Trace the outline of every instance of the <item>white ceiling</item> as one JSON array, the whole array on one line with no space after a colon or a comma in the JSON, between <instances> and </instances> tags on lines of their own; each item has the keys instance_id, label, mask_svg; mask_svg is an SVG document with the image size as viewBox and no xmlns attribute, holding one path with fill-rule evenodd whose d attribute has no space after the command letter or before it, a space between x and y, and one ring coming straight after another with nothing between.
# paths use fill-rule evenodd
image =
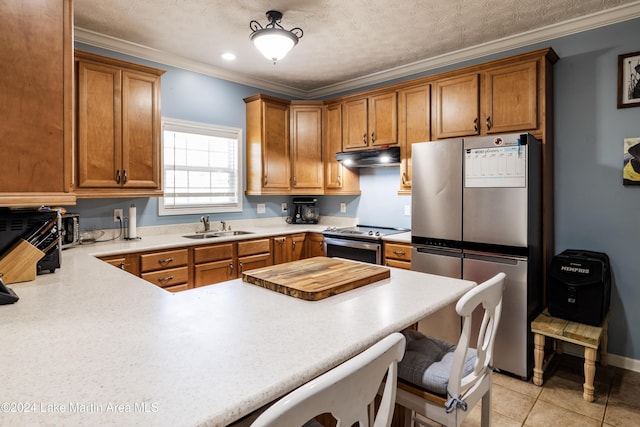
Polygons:
<instances>
[{"instance_id":1,"label":"white ceiling","mask_svg":"<svg viewBox=\"0 0 640 427\"><path fill-rule=\"evenodd\" d=\"M319 97L412 74L612 23L640 17L640 0L281 0L74 0L75 37L77 41L249 85L301 98ZM268 22L264 14L269 10L279 10L284 14L281 24L285 29L299 27L305 32L297 46L275 66L255 49L249 39L251 19L264 25ZM222 60L221 53L234 52L238 58L232 62Z\"/></svg>"}]
</instances>

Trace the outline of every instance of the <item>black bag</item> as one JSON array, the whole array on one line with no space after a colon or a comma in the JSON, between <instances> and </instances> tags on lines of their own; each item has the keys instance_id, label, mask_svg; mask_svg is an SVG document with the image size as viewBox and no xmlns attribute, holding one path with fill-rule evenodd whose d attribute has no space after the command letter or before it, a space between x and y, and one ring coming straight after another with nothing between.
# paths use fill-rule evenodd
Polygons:
<instances>
[{"instance_id":1,"label":"black bag","mask_svg":"<svg viewBox=\"0 0 640 427\"><path fill-rule=\"evenodd\" d=\"M548 311L552 316L568 320L595 326L601 325L609 310L611 287L611 276L609 260L608 256L604 253L582 250L566 250L553 257L547 275L547 299Z\"/></svg>"}]
</instances>

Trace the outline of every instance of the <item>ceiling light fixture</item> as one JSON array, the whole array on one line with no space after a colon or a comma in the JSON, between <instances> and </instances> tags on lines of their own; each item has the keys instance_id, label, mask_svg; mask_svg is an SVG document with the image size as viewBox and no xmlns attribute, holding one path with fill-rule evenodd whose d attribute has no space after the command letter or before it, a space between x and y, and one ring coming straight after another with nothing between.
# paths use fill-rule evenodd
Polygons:
<instances>
[{"instance_id":1,"label":"ceiling light fixture","mask_svg":"<svg viewBox=\"0 0 640 427\"><path fill-rule=\"evenodd\" d=\"M295 46L303 35L302 29L296 27L290 30L285 30L279 23L283 15L281 12L272 10L265 13L269 22L264 28L261 24L254 20L250 21L250 28L254 31L250 34L250 38L256 47L267 59L272 60L274 64L279 60L285 57L288 52Z\"/></svg>"}]
</instances>

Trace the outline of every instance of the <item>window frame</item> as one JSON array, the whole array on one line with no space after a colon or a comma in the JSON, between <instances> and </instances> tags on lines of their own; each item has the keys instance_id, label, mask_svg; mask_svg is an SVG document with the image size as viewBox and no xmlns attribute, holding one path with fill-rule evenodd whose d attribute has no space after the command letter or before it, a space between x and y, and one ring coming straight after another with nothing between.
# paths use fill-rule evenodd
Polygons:
<instances>
[{"instance_id":1,"label":"window frame","mask_svg":"<svg viewBox=\"0 0 640 427\"><path fill-rule=\"evenodd\" d=\"M187 215L209 213L217 213L242 212L243 208L244 189L243 186L244 177L243 172L243 129L239 128L207 123L190 121L166 117L162 117L161 132L161 162L163 183L166 183L166 169L164 161L164 155L165 147L164 140L166 127L173 131L203 135L221 136L215 133L229 133L237 135L237 165L236 188L238 195L238 202L233 204L207 205L202 205L189 207L171 208L165 207L163 195L158 198L158 216Z\"/></svg>"}]
</instances>

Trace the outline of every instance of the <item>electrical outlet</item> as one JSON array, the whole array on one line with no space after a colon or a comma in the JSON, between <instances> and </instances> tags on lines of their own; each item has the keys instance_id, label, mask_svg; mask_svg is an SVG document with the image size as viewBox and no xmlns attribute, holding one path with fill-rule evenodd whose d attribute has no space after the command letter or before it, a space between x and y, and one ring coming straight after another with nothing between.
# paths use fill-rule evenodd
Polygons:
<instances>
[{"instance_id":1,"label":"electrical outlet","mask_svg":"<svg viewBox=\"0 0 640 427\"><path fill-rule=\"evenodd\" d=\"M119 221L124 219L123 216L123 209L114 209L114 213L113 211L114 217L114 222L119 222ZM120 220L118 219L119 217L120 219Z\"/></svg>"},{"instance_id":2,"label":"electrical outlet","mask_svg":"<svg viewBox=\"0 0 640 427\"><path fill-rule=\"evenodd\" d=\"M283 202L282 204L281 202L281 211L282 213L286 213L288 209L287 207L287 203Z\"/></svg>"},{"instance_id":3,"label":"electrical outlet","mask_svg":"<svg viewBox=\"0 0 640 427\"><path fill-rule=\"evenodd\" d=\"M257 213L260 214L264 214L266 211L266 205L263 203L258 203L257 206Z\"/></svg>"},{"instance_id":4,"label":"electrical outlet","mask_svg":"<svg viewBox=\"0 0 640 427\"><path fill-rule=\"evenodd\" d=\"M406 216L410 216L411 214L411 205L405 205L404 208L404 215Z\"/></svg>"},{"instance_id":5,"label":"electrical outlet","mask_svg":"<svg viewBox=\"0 0 640 427\"><path fill-rule=\"evenodd\" d=\"M340 203L340 212L342 213L346 213L346 203Z\"/></svg>"}]
</instances>

